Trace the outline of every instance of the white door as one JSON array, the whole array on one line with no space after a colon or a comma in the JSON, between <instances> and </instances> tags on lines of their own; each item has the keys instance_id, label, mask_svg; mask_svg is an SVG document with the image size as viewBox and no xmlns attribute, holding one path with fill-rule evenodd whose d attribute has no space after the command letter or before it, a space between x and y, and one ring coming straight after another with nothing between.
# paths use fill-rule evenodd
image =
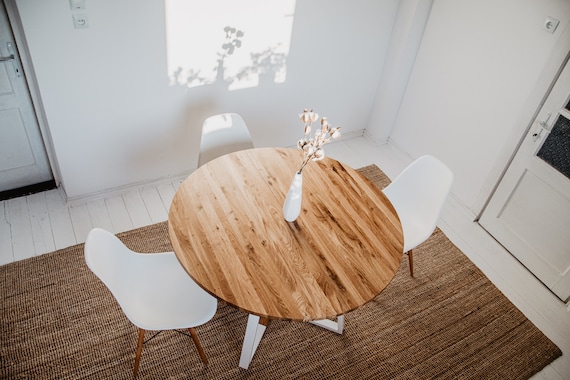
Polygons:
<instances>
[{"instance_id":1,"label":"white door","mask_svg":"<svg viewBox=\"0 0 570 380\"><path fill-rule=\"evenodd\" d=\"M566 63L538 115L481 218L479 223L556 295L563 301L570 299L570 64Z\"/></svg>"},{"instance_id":2,"label":"white door","mask_svg":"<svg viewBox=\"0 0 570 380\"><path fill-rule=\"evenodd\" d=\"M0 0L0 159L0 191L9 190L45 182L52 181L53 177L46 152L25 78L21 68L19 56L12 33L4 4Z\"/></svg>"}]
</instances>

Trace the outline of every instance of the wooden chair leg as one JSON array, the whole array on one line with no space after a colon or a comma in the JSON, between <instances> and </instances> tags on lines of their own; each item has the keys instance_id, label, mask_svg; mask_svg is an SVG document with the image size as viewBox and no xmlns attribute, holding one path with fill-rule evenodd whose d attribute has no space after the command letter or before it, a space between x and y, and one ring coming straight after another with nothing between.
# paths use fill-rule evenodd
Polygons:
<instances>
[{"instance_id":1,"label":"wooden chair leg","mask_svg":"<svg viewBox=\"0 0 570 380\"><path fill-rule=\"evenodd\" d=\"M413 252L414 251L410 250L407 252L409 263L410 276L413 277L414 277L413 270Z\"/></svg>"},{"instance_id":2,"label":"wooden chair leg","mask_svg":"<svg viewBox=\"0 0 570 380\"><path fill-rule=\"evenodd\" d=\"M145 330L140 328L139 327L139 331L138 340L135 359L134 370L134 376L136 377L138 373L138 369L139 367L142 350L144 340Z\"/></svg>"},{"instance_id":3,"label":"wooden chair leg","mask_svg":"<svg viewBox=\"0 0 570 380\"><path fill-rule=\"evenodd\" d=\"M259 324L263 325L267 327L269 324L269 318L265 317L260 317L260 319Z\"/></svg>"},{"instance_id":4,"label":"wooden chair leg","mask_svg":"<svg viewBox=\"0 0 570 380\"><path fill-rule=\"evenodd\" d=\"M189 331L194 342L196 346L202 360L205 364L208 364L208 362L204 351L201 345L196 332L194 328L189 328Z\"/></svg>"}]
</instances>

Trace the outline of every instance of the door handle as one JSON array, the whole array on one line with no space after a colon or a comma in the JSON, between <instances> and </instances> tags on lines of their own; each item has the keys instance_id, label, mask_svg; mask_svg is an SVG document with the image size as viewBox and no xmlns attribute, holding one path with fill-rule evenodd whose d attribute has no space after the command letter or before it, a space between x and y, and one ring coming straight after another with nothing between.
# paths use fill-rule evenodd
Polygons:
<instances>
[{"instance_id":1,"label":"door handle","mask_svg":"<svg viewBox=\"0 0 570 380\"><path fill-rule=\"evenodd\" d=\"M548 131L548 121L551 117L551 113L548 113L543 121L538 122L539 127L536 129L532 136L533 137L533 141L535 142L541 137L542 133L544 130Z\"/></svg>"},{"instance_id":2,"label":"door handle","mask_svg":"<svg viewBox=\"0 0 570 380\"><path fill-rule=\"evenodd\" d=\"M544 130L544 128L540 127L532 135L534 143L535 142L541 137L542 133Z\"/></svg>"},{"instance_id":3,"label":"door handle","mask_svg":"<svg viewBox=\"0 0 570 380\"><path fill-rule=\"evenodd\" d=\"M6 44L9 56L7 57L0 57L0 62L10 62L11 60L16 76L21 78L22 74L18 60L16 56L16 52L15 51L14 46L11 42L7 42Z\"/></svg>"}]
</instances>

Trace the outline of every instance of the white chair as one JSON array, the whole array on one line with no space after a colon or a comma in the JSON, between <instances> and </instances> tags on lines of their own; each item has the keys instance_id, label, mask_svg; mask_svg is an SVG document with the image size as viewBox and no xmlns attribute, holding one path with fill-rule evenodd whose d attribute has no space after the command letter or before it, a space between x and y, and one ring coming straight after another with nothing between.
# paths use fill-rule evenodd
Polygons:
<instances>
[{"instance_id":1,"label":"white chair","mask_svg":"<svg viewBox=\"0 0 570 380\"><path fill-rule=\"evenodd\" d=\"M226 154L241 150L250 149L254 147L247 125L241 116L235 113L225 113L209 117L203 122L198 165L199 167L216 158Z\"/></svg>"},{"instance_id":2,"label":"white chair","mask_svg":"<svg viewBox=\"0 0 570 380\"><path fill-rule=\"evenodd\" d=\"M453 174L447 166L433 156L426 155L417 159L402 171L390 185L383 189L384 193L392 203L401 221L404 237L404 253L408 254L410 274L413 278L413 249L430 237L435 230L440 214L453 182Z\"/></svg>"},{"instance_id":3,"label":"white chair","mask_svg":"<svg viewBox=\"0 0 570 380\"><path fill-rule=\"evenodd\" d=\"M207 365L207 359L194 328L207 322L214 316L217 308L217 300L197 285L184 270L173 252L157 253L137 253L130 250L114 235L106 230L95 228L90 231L86 240L84 250L86 264L95 275L99 277L111 292L126 316L139 330L133 375L137 376L144 340L145 330L165 330L188 329L203 362Z\"/></svg>"}]
</instances>

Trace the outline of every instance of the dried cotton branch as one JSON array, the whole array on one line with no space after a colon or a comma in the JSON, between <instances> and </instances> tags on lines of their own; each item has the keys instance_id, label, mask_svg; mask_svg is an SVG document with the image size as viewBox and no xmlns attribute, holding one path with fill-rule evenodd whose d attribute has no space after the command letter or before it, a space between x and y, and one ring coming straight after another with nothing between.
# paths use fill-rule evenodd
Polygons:
<instances>
[{"instance_id":1,"label":"dried cotton branch","mask_svg":"<svg viewBox=\"0 0 570 380\"><path fill-rule=\"evenodd\" d=\"M304 137L298 141L297 146L304 151L304 159L298 172L301 173L303 169L311 160L315 161L323 159L325 156L323 146L327 143L340 136L340 127L331 128L326 117L322 117L320 128L315 131L313 136L311 134L313 127L313 123L317 121L320 116L312 110L304 109L303 113L298 116L304 124Z\"/></svg>"}]
</instances>

